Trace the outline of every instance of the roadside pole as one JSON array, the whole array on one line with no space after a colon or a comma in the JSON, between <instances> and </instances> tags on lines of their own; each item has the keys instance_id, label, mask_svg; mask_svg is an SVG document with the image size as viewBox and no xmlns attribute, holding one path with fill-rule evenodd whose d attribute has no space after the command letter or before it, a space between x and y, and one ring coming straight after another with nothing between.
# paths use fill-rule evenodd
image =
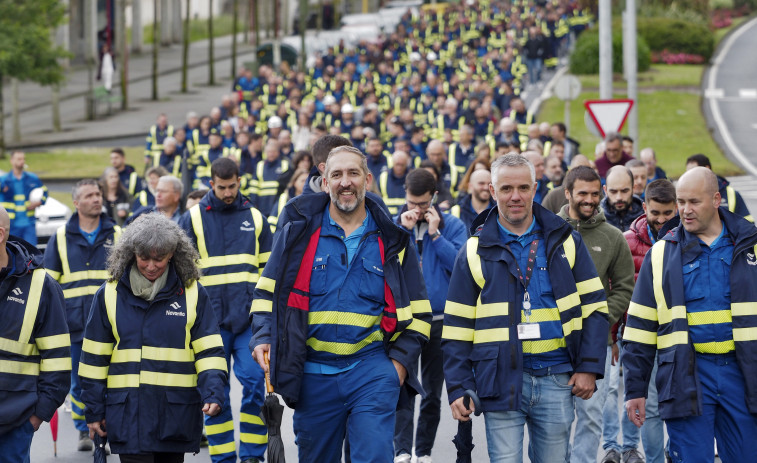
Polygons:
<instances>
[{"instance_id":1,"label":"roadside pole","mask_svg":"<svg viewBox=\"0 0 757 463\"><path fill-rule=\"evenodd\" d=\"M600 73L599 80L600 89L599 87L600 99L605 100L611 100L613 95L612 83L613 85L612 62L612 35L611 0L599 0L599 69Z\"/></svg>"},{"instance_id":2,"label":"roadside pole","mask_svg":"<svg viewBox=\"0 0 757 463\"><path fill-rule=\"evenodd\" d=\"M626 9L623 22L625 31L623 43L624 53L624 71L627 84L627 97L635 102L631 109L628 119L629 135L634 141L634 152L631 154L635 156L639 148L638 112L637 63L637 38L636 15L636 0L626 0Z\"/></svg>"}]
</instances>

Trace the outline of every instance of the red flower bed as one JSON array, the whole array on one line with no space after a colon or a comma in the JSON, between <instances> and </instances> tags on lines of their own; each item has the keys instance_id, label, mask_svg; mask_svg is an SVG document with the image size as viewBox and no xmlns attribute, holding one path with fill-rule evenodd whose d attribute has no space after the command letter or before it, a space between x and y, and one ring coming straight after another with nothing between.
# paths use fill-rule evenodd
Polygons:
<instances>
[{"instance_id":1,"label":"red flower bed","mask_svg":"<svg viewBox=\"0 0 757 463\"><path fill-rule=\"evenodd\" d=\"M651 61L654 63L677 64L702 64L705 60L701 55L682 53L674 53L664 49L662 52L653 52L651 55Z\"/></svg>"}]
</instances>

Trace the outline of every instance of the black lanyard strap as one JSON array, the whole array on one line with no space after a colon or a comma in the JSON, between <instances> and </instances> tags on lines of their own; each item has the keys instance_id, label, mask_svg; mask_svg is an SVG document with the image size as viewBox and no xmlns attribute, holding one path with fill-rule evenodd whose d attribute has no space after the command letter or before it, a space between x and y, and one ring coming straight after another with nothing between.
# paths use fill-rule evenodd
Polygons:
<instances>
[{"instance_id":1,"label":"black lanyard strap","mask_svg":"<svg viewBox=\"0 0 757 463\"><path fill-rule=\"evenodd\" d=\"M521 270L517 258L515 258L515 265L518 272L519 281L526 291L530 282L535 265L536 260L536 256L538 245L539 240L537 238L531 242L527 259L526 271L525 275ZM509 245L506 246L510 249ZM513 254L514 258L516 256Z\"/></svg>"}]
</instances>

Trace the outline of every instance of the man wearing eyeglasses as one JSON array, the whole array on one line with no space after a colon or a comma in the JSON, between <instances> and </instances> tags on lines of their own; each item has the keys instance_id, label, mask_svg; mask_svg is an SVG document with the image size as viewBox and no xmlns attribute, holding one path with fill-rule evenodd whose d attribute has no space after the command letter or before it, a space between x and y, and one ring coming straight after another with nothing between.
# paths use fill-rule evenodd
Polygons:
<instances>
[{"instance_id":1,"label":"man wearing eyeglasses","mask_svg":"<svg viewBox=\"0 0 757 463\"><path fill-rule=\"evenodd\" d=\"M405 183L406 201L395 221L413 234L433 314L429 341L421 352L421 384L426 394L421 403L415 438L415 452L418 463L429 463L441 412L441 395L443 383L443 363L441 347L441 336L445 301L456 256L468 237L466 226L461 220L447 213L442 213L436 204L436 178L426 169L416 169L407 174ZM395 463L409 463L412 457L415 403L414 398L401 397L397 409L394 439Z\"/></svg>"},{"instance_id":2,"label":"man wearing eyeglasses","mask_svg":"<svg viewBox=\"0 0 757 463\"><path fill-rule=\"evenodd\" d=\"M595 163L597 171L602 179L604 179L611 168L620 165L624 165L629 161L635 158L631 155L624 153L622 149L622 144L623 138L618 133L610 132L605 136L605 152L601 157L597 158Z\"/></svg>"}]
</instances>

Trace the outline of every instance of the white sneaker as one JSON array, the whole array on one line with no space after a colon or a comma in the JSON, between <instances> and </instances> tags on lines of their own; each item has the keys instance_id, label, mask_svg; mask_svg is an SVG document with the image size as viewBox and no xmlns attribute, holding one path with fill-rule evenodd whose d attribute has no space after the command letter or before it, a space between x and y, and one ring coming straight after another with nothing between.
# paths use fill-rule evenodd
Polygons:
<instances>
[{"instance_id":1,"label":"white sneaker","mask_svg":"<svg viewBox=\"0 0 757 463\"><path fill-rule=\"evenodd\" d=\"M394 463L411 463L411 455L407 454L408 453L402 453L404 454L397 455L394 459Z\"/></svg>"},{"instance_id":2,"label":"white sneaker","mask_svg":"<svg viewBox=\"0 0 757 463\"><path fill-rule=\"evenodd\" d=\"M417 459L416 463L432 463L432 457L427 455L428 456L425 456L417 457Z\"/></svg>"}]
</instances>

